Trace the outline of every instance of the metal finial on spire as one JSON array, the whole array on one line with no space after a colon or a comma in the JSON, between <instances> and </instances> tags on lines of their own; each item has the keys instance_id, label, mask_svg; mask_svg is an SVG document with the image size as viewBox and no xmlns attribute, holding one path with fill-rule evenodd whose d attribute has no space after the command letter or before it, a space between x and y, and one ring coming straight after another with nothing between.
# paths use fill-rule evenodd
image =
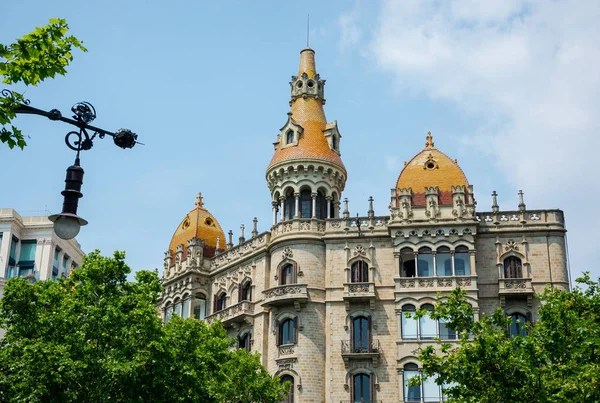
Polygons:
<instances>
[{"instance_id":1,"label":"metal finial on spire","mask_svg":"<svg viewBox=\"0 0 600 403\"><path fill-rule=\"evenodd\" d=\"M493 201L492 207L492 211L497 213L499 211L499 207L497 201L497 197L498 195L496 191L493 191L492 195Z\"/></svg>"},{"instance_id":2,"label":"metal finial on spire","mask_svg":"<svg viewBox=\"0 0 600 403\"><path fill-rule=\"evenodd\" d=\"M434 143L432 138L431 131L429 131L426 137L426 148L432 148L434 147Z\"/></svg>"},{"instance_id":3,"label":"metal finial on spire","mask_svg":"<svg viewBox=\"0 0 600 403\"><path fill-rule=\"evenodd\" d=\"M201 192L199 192L197 196L196 203L195 203L197 207L203 207L204 203L203 202L203 198Z\"/></svg>"},{"instance_id":4,"label":"metal finial on spire","mask_svg":"<svg viewBox=\"0 0 600 403\"><path fill-rule=\"evenodd\" d=\"M526 210L526 206L524 200L524 194L522 190L519 190L518 194L519 196L519 203L518 207L520 211L524 211Z\"/></svg>"},{"instance_id":5,"label":"metal finial on spire","mask_svg":"<svg viewBox=\"0 0 600 403\"><path fill-rule=\"evenodd\" d=\"M308 13L307 18L307 43L306 47L309 48L309 37L310 21L310 16Z\"/></svg>"}]
</instances>

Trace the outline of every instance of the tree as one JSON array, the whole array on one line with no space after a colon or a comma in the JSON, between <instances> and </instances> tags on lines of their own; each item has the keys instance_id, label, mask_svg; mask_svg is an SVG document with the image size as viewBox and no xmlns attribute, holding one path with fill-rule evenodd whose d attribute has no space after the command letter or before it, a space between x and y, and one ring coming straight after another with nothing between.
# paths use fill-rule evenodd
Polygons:
<instances>
[{"instance_id":1,"label":"tree","mask_svg":"<svg viewBox=\"0 0 600 403\"><path fill-rule=\"evenodd\" d=\"M66 74L66 68L73 59L72 52L73 48L87 52L81 41L71 35L67 36L68 26L65 19L52 18L46 26L36 27L34 31L18 39L15 43L7 45L0 44L0 75L2 79L2 83L10 85L21 82L27 85L36 86L46 79ZM16 116L15 111L16 107L25 100L22 94L12 91L12 93L3 93L0 99L0 126L0 141L7 144L11 149L17 146L22 149L27 145L21 130L11 124L10 130L3 126L9 125Z\"/></svg>"},{"instance_id":2,"label":"tree","mask_svg":"<svg viewBox=\"0 0 600 403\"><path fill-rule=\"evenodd\" d=\"M232 350L233 343L220 323L208 326L202 321L175 317L164 326L157 314L156 307L161 287L157 272L138 271L133 282L126 281L130 270L124 262L124 253L115 252L114 258L102 257L97 250L87 255L81 267L73 271L69 278L31 284L22 278L13 278L6 283L3 298L0 302L0 326L6 328L6 335L0 342L0 401L15 402L233 402L246 403L255 402L274 403L285 397L284 386L261 366L259 356L240 350Z\"/></svg>"},{"instance_id":3,"label":"tree","mask_svg":"<svg viewBox=\"0 0 600 403\"><path fill-rule=\"evenodd\" d=\"M600 402L600 300L599 283L592 281L587 273L576 282L585 285L585 290L577 286L573 291L547 290L540 296L539 320L533 325L524 323L526 335L511 336L509 330L512 318L507 318L500 308L490 316L484 316L477 322L473 322L473 307L465 300L466 293L458 288L451 293L446 300L439 301L431 315L434 319L445 319L449 327L461 333L458 345L442 344L439 350L430 345L419 350L419 359L422 363L424 378L431 376L437 377L438 384L451 385L447 392L450 402L506 403L565 402ZM417 377L412 383L420 382Z\"/></svg>"}]
</instances>

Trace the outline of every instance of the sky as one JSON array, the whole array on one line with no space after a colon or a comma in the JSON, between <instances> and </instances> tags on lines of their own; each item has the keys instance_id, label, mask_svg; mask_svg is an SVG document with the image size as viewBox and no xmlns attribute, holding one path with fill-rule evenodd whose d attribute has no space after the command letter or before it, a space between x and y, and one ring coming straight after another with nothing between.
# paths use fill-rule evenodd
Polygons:
<instances>
[{"instance_id":1,"label":"sky","mask_svg":"<svg viewBox=\"0 0 600 403\"><path fill-rule=\"evenodd\" d=\"M479 211L491 211L491 192L498 191L500 209L515 210L521 188L529 209L559 208L565 211L571 272L574 279L586 270L599 277L595 254L598 244L600 185L596 153L600 148L600 3L596 1L455 0L339 1L142 1L30 1L5 4L0 29L0 43L7 44L53 17L67 18L71 33L83 41L89 52L75 52L68 74L34 87L15 86L39 109L60 109L66 116L75 102L88 100L97 110L96 125L107 130L132 129L144 144L125 151L115 146L110 138L99 139L80 157L85 174L78 214L90 222L77 237L85 252L125 250L132 270L160 268L174 230L193 207L197 192L202 192L206 208L217 218L226 233L231 228L237 240L240 224L252 229L252 219L257 216L259 231L267 231L271 223L271 205L265 175L277 133L287 120L290 76L297 74L300 50L306 46L306 19L310 13L310 46L315 49L318 73L327 80L325 112L329 121L337 120L342 137L340 148L349 175L343 196L349 199L351 215L367 213L369 196L374 196L375 215L387 215L390 193L404 164L423 148L427 131L432 131L436 147L457 160L474 189ZM14 123L30 137L24 151L0 148L4 188L0 193L0 206L15 208L22 216L61 212L65 170L74 161L74 153L65 146L64 137L71 127L36 116L20 116Z\"/></svg>"}]
</instances>

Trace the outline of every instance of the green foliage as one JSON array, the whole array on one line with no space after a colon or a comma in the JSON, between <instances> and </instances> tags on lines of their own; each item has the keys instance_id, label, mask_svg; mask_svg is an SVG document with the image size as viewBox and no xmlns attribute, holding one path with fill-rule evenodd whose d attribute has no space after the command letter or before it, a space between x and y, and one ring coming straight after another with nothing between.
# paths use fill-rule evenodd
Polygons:
<instances>
[{"instance_id":1,"label":"green foliage","mask_svg":"<svg viewBox=\"0 0 600 403\"><path fill-rule=\"evenodd\" d=\"M420 349L419 358L423 365L424 377L438 375L438 382L453 385L448 391L450 402L480 403L593 402L600 401L600 300L599 283L591 280L588 273L577 283L587 285L585 290L577 287L571 292L547 289L540 297L539 319L534 326L526 326L528 332L526 336L511 337L509 333L510 320L500 308L490 316L484 316L477 322L468 321L473 312L466 299L466 293L459 289L454 290L447 300L438 301L432 314L435 319L444 319L461 334L458 345L442 344L440 348L429 346Z\"/></svg>"},{"instance_id":2,"label":"green foliage","mask_svg":"<svg viewBox=\"0 0 600 403\"><path fill-rule=\"evenodd\" d=\"M231 349L233 344L220 322L209 326L200 321L175 317L164 326L155 309L161 289L160 280L155 272L143 271L137 272L133 283L126 280L130 270L124 262L124 253L116 252L112 258L101 256L97 250L89 254L80 268L75 270L68 279L30 283L21 278L10 279L4 289L4 296L0 303L0 327L6 328L6 335L0 342L0 402L224 402L279 402L284 396L284 390L278 378L270 376L261 365L258 355Z\"/></svg>"},{"instance_id":3,"label":"green foliage","mask_svg":"<svg viewBox=\"0 0 600 403\"><path fill-rule=\"evenodd\" d=\"M18 39L16 43L6 45L0 44L0 75L4 84L22 83L35 86L46 79L66 74L66 68L73 59L72 52L74 48L83 51L87 51L80 40L71 35L67 35L68 27L65 19L50 18L48 26L36 27L34 31ZM16 146L22 149L26 146L25 138L19 129L13 126L8 129L4 126L9 124L15 117L15 106L24 99L21 93L13 92L14 96L0 97L0 126L0 142L5 143L12 149Z\"/></svg>"}]
</instances>

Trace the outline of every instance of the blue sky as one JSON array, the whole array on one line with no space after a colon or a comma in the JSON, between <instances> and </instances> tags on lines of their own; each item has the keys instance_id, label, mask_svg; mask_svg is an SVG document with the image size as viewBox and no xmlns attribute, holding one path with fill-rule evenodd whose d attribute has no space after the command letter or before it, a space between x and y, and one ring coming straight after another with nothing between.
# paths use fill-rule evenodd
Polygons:
<instances>
[{"instance_id":1,"label":"blue sky","mask_svg":"<svg viewBox=\"0 0 600 403\"><path fill-rule=\"evenodd\" d=\"M96 125L109 130L130 127L146 145L125 151L115 147L110 139L97 140L93 149L81 155L85 176L79 214L91 223L77 236L84 250L125 250L132 269L162 268L163 255L178 224L193 206L197 192L202 191L206 205L226 231L233 228L236 240L241 222L251 229L253 217L258 217L260 232L269 228L271 209L265 174L277 132L287 119L290 76L297 72L300 51L306 44L306 14L311 13L310 45L316 50L317 70L326 81L326 116L339 122L342 156L349 174L344 197L349 197L351 214L366 214L369 196L374 196L376 215L386 215L390 192L404 163L423 148L426 132L431 129L437 147L458 161L475 190L479 211L490 211L492 190L498 191L501 209L517 208L517 191L523 189L528 208L562 208L567 218L572 275L587 270L600 274L593 257L597 244L599 185L595 153L600 147L598 138L600 95L600 6L596 1L550 2L514 0L408 1L305 1L301 3L274 1L133 1L122 2L38 1L14 2L3 8L0 43L9 43L55 16L68 19L72 33L84 41L89 53L77 53L67 75L24 90L34 106L47 109L57 108L66 114L74 102L85 100L97 107ZM34 116L20 116L15 123L31 137L25 151L0 150L5 190L0 193L0 206L14 208L24 215L60 212L65 169L75 156L62 142L69 127Z\"/></svg>"}]
</instances>

